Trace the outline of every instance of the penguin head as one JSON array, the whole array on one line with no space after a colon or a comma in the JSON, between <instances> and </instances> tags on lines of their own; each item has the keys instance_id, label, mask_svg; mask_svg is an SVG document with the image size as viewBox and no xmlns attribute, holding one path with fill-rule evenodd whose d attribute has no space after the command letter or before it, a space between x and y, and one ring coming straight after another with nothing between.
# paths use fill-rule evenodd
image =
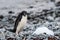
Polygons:
<instances>
[{"instance_id":1,"label":"penguin head","mask_svg":"<svg viewBox=\"0 0 60 40\"><path fill-rule=\"evenodd\" d=\"M21 16L24 16L28 15L27 11L22 11L21 14Z\"/></svg>"}]
</instances>

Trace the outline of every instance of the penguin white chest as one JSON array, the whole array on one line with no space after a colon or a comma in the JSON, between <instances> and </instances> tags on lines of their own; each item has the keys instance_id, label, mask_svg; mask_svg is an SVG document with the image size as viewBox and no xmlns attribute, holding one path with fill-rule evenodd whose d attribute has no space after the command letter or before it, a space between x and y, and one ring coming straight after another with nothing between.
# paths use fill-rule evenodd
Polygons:
<instances>
[{"instance_id":1,"label":"penguin white chest","mask_svg":"<svg viewBox=\"0 0 60 40\"><path fill-rule=\"evenodd\" d=\"M18 34L18 32L22 30L24 26L27 22L27 14L26 16L22 16L22 18L20 22L19 22L16 30L16 34Z\"/></svg>"}]
</instances>

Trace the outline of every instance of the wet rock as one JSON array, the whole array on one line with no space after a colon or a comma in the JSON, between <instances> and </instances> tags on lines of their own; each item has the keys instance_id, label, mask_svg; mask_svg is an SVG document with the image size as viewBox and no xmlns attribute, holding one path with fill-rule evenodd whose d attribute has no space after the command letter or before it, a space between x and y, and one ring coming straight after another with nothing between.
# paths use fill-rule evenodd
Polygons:
<instances>
[{"instance_id":1,"label":"wet rock","mask_svg":"<svg viewBox=\"0 0 60 40\"><path fill-rule=\"evenodd\" d=\"M60 17L60 11L57 11L56 13L56 17Z\"/></svg>"},{"instance_id":2,"label":"wet rock","mask_svg":"<svg viewBox=\"0 0 60 40\"><path fill-rule=\"evenodd\" d=\"M6 40L17 40L14 38L9 38Z\"/></svg>"},{"instance_id":3,"label":"wet rock","mask_svg":"<svg viewBox=\"0 0 60 40\"><path fill-rule=\"evenodd\" d=\"M29 6L29 8L33 8L33 6Z\"/></svg>"},{"instance_id":4,"label":"wet rock","mask_svg":"<svg viewBox=\"0 0 60 40\"><path fill-rule=\"evenodd\" d=\"M59 6L60 6L60 1L56 3L57 8Z\"/></svg>"},{"instance_id":5,"label":"wet rock","mask_svg":"<svg viewBox=\"0 0 60 40\"><path fill-rule=\"evenodd\" d=\"M1 23L0 26L0 28L3 28L4 27Z\"/></svg>"},{"instance_id":6,"label":"wet rock","mask_svg":"<svg viewBox=\"0 0 60 40\"><path fill-rule=\"evenodd\" d=\"M57 35L60 39L60 34L55 34L56 37Z\"/></svg>"},{"instance_id":7,"label":"wet rock","mask_svg":"<svg viewBox=\"0 0 60 40\"><path fill-rule=\"evenodd\" d=\"M38 37L34 38L31 39L35 40L43 40L43 38L39 38Z\"/></svg>"},{"instance_id":8,"label":"wet rock","mask_svg":"<svg viewBox=\"0 0 60 40\"><path fill-rule=\"evenodd\" d=\"M45 13L49 11L48 9L44 9L43 12L45 12Z\"/></svg>"},{"instance_id":9,"label":"wet rock","mask_svg":"<svg viewBox=\"0 0 60 40\"><path fill-rule=\"evenodd\" d=\"M14 14L14 12L12 11L7 12L10 14Z\"/></svg>"},{"instance_id":10,"label":"wet rock","mask_svg":"<svg viewBox=\"0 0 60 40\"><path fill-rule=\"evenodd\" d=\"M12 18L17 18L17 16L12 16Z\"/></svg>"},{"instance_id":11,"label":"wet rock","mask_svg":"<svg viewBox=\"0 0 60 40\"><path fill-rule=\"evenodd\" d=\"M22 30L24 31L28 31L30 29L28 28L24 29Z\"/></svg>"},{"instance_id":12,"label":"wet rock","mask_svg":"<svg viewBox=\"0 0 60 40\"><path fill-rule=\"evenodd\" d=\"M26 40L26 37L21 38L24 40Z\"/></svg>"},{"instance_id":13,"label":"wet rock","mask_svg":"<svg viewBox=\"0 0 60 40\"><path fill-rule=\"evenodd\" d=\"M5 17L2 15L0 15L0 21Z\"/></svg>"},{"instance_id":14,"label":"wet rock","mask_svg":"<svg viewBox=\"0 0 60 40\"><path fill-rule=\"evenodd\" d=\"M55 2L55 0L51 0L51 2Z\"/></svg>"},{"instance_id":15,"label":"wet rock","mask_svg":"<svg viewBox=\"0 0 60 40\"><path fill-rule=\"evenodd\" d=\"M8 18L8 22L11 24L15 22L14 21L12 18Z\"/></svg>"},{"instance_id":16,"label":"wet rock","mask_svg":"<svg viewBox=\"0 0 60 40\"><path fill-rule=\"evenodd\" d=\"M38 21L34 21L33 24L38 24L39 20Z\"/></svg>"}]
</instances>

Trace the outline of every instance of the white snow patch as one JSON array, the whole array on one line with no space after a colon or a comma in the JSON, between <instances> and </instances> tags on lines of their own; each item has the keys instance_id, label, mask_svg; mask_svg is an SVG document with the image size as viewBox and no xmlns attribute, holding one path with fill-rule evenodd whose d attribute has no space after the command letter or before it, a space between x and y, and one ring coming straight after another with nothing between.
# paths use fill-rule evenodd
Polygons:
<instances>
[{"instance_id":1,"label":"white snow patch","mask_svg":"<svg viewBox=\"0 0 60 40\"><path fill-rule=\"evenodd\" d=\"M54 32L50 30L46 27L38 27L35 32L32 33L37 35L41 34L46 33L46 34L54 36Z\"/></svg>"}]
</instances>

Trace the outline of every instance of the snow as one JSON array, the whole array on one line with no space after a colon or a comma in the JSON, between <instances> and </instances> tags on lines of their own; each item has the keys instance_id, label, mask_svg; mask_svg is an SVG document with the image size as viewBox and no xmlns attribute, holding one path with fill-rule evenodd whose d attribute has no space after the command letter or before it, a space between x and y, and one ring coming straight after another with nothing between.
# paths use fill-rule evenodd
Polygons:
<instances>
[{"instance_id":1,"label":"snow","mask_svg":"<svg viewBox=\"0 0 60 40\"><path fill-rule=\"evenodd\" d=\"M41 34L46 33L46 34L54 36L54 32L50 30L46 27L38 27L35 32L32 33L37 35Z\"/></svg>"}]
</instances>

